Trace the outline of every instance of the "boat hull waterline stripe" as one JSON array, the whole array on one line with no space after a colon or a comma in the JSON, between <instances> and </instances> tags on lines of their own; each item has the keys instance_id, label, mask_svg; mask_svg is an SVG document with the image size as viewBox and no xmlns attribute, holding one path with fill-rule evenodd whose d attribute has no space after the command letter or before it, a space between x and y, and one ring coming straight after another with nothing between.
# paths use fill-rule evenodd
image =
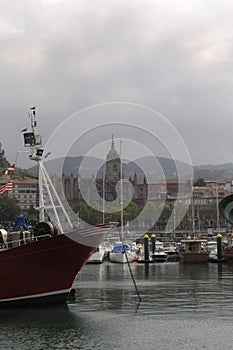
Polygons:
<instances>
[{"instance_id":1,"label":"boat hull waterline stripe","mask_svg":"<svg viewBox=\"0 0 233 350\"><path fill-rule=\"evenodd\" d=\"M50 292L37 294L30 295L26 296L12 298L2 299L1 298L0 302L16 301L28 299L39 298L55 295L64 294L68 294L70 292L71 288L67 289L65 289L63 290Z\"/></svg>"}]
</instances>

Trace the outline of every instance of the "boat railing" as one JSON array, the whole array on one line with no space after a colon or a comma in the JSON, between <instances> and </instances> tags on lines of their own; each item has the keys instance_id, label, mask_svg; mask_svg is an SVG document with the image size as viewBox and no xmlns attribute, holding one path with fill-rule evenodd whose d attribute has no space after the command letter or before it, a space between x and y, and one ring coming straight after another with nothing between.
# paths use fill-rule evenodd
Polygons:
<instances>
[{"instance_id":1,"label":"boat railing","mask_svg":"<svg viewBox=\"0 0 233 350\"><path fill-rule=\"evenodd\" d=\"M0 244L0 249L4 250L7 249L16 247L24 245L28 243L36 242L41 239L44 238L49 238L53 236L50 234L43 234L45 235L35 236L31 236L30 238L26 238L24 237L20 239L16 239L7 241L7 243Z\"/></svg>"}]
</instances>

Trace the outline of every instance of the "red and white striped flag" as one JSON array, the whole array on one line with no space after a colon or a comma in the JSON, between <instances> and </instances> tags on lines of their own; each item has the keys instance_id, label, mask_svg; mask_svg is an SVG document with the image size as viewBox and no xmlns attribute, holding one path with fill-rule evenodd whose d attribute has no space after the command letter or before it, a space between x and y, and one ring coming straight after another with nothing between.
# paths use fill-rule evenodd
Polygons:
<instances>
[{"instance_id":1,"label":"red and white striped flag","mask_svg":"<svg viewBox=\"0 0 233 350\"><path fill-rule=\"evenodd\" d=\"M1 172L1 174L7 175L10 173L8 172L13 172L15 167L15 164L14 164L12 165L11 165L6 169Z\"/></svg>"},{"instance_id":2,"label":"red and white striped flag","mask_svg":"<svg viewBox=\"0 0 233 350\"><path fill-rule=\"evenodd\" d=\"M6 192L11 192L13 187L12 182L12 180L11 180L9 181L5 184L5 185L0 188L0 195L4 194Z\"/></svg>"}]
</instances>

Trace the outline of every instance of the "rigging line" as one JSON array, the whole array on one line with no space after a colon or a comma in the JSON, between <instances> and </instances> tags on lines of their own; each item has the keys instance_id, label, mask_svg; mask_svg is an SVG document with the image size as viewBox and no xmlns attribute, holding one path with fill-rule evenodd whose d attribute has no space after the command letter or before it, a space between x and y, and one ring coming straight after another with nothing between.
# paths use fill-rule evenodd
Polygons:
<instances>
[{"instance_id":1,"label":"rigging line","mask_svg":"<svg viewBox=\"0 0 233 350\"><path fill-rule=\"evenodd\" d=\"M44 167L43 169L42 163L39 162L40 170L42 173L42 183L44 183L46 187L47 191L48 194L53 207L57 222L57 223L59 226L59 228L63 234L62 226L57 212L57 211L55 207L55 204L50 191L48 184L46 180L46 176L44 172Z\"/></svg>"},{"instance_id":2,"label":"rigging line","mask_svg":"<svg viewBox=\"0 0 233 350\"><path fill-rule=\"evenodd\" d=\"M18 151L16 152L15 163L14 161L15 167L18 165L19 155L21 153L29 153L29 151Z\"/></svg>"},{"instance_id":3,"label":"rigging line","mask_svg":"<svg viewBox=\"0 0 233 350\"><path fill-rule=\"evenodd\" d=\"M139 291L137 287L136 281L134 277L133 272L130 265L127 253L125 249L124 240L123 242L123 238L122 236L122 241L123 249L126 259L129 271L130 271L131 278L133 282L135 289L136 292L138 297L139 302L138 305L138 307L142 299L140 295Z\"/></svg>"},{"instance_id":4,"label":"rigging line","mask_svg":"<svg viewBox=\"0 0 233 350\"><path fill-rule=\"evenodd\" d=\"M46 169L43 163L41 163L41 167L43 170L43 174L44 172L45 177L49 183L57 200L64 215L65 216L68 223L71 229L73 229L73 225L63 205L53 184L51 179L48 174Z\"/></svg>"},{"instance_id":5,"label":"rigging line","mask_svg":"<svg viewBox=\"0 0 233 350\"><path fill-rule=\"evenodd\" d=\"M38 160L38 176L39 194L39 221L41 222L45 221L45 208L44 203L43 186L43 174L41 165L41 161Z\"/></svg>"},{"instance_id":6,"label":"rigging line","mask_svg":"<svg viewBox=\"0 0 233 350\"><path fill-rule=\"evenodd\" d=\"M139 304L141 301L141 297L139 293L135 279L130 265L124 243L123 234L123 226L124 222L123 209L124 209L123 204L124 204L123 199L124 201L123 194L123 171L122 152L122 148L121 146L123 142L124 141L120 140L120 178L121 182L120 191L120 198L121 216L121 239L123 247L123 251L125 255L129 271L130 271L131 278L133 282L135 289L139 300Z\"/></svg>"}]
</instances>

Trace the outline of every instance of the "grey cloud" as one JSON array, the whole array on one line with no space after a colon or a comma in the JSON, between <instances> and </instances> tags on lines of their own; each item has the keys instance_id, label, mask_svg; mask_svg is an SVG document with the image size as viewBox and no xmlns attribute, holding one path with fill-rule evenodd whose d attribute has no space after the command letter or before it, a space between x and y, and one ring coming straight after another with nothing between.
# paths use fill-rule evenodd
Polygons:
<instances>
[{"instance_id":1,"label":"grey cloud","mask_svg":"<svg viewBox=\"0 0 233 350\"><path fill-rule=\"evenodd\" d=\"M4 2L0 17L0 55L1 120L6 125L5 132L1 136L1 140L8 156L13 159L15 150L21 147L20 135L13 138L8 136L24 127L28 106L37 105L40 128L46 139L60 121L81 108L97 103L122 100L142 104L154 108L166 116L176 127L183 137L190 151L194 163L215 163L231 161L233 157L230 151L232 147L231 135L232 125L232 34L233 5L226 0L221 1L221 7L211 1L190 1L189 4L179 1L172 3L168 1L130 1L94 1L90 4L84 1L38 1L23 1L20 6L15 2Z\"/></svg>"}]
</instances>

